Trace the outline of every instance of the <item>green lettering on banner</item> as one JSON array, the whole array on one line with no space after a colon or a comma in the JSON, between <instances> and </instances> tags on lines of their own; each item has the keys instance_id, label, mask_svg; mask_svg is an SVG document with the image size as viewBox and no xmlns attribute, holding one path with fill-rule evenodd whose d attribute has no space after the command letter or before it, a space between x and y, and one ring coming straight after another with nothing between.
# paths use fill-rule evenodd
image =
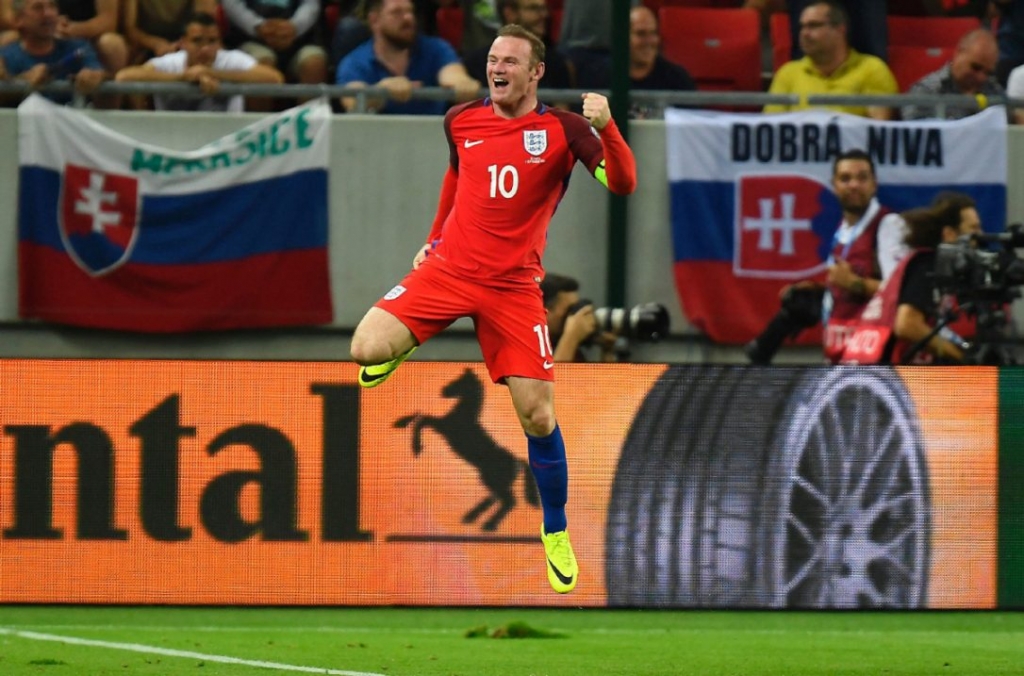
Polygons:
<instances>
[{"instance_id":1,"label":"green lettering on banner","mask_svg":"<svg viewBox=\"0 0 1024 676\"><path fill-rule=\"evenodd\" d=\"M314 139L308 136L309 124L307 119L310 112L308 108L301 111L297 116L295 122L296 147L299 149L304 149L313 145Z\"/></svg>"},{"instance_id":2,"label":"green lettering on banner","mask_svg":"<svg viewBox=\"0 0 1024 676\"><path fill-rule=\"evenodd\" d=\"M231 159L227 152L220 152L210 157L210 168L211 170L219 168L229 168L231 165Z\"/></svg>"},{"instance_id":3,"label":"green lettering on banner","mask_svg":"<svg viewBox=\"0 0 1024 676\"><path fill-rule=\"evenodd\" d=\"M998 469L998 537L997 589L997 607L1001 609L1024 608L1024 373L1017 369L999 368L999 446Z\"/></svg>"},{"instance_id":4,"label":"green lettering on banner","mask_svg":"<svg viewBox=\"0 0 1024 676\"><path fill-rule=\"evenodd\" d=\"M135 172L146 170L156 173L160 173L163 162L163 156L157 153L147 156L143 150L136 148L133 152L131 170Z\"/></svg>"},{"instance_id":5,"label":"green lettering on banner","mask_svg":"<svg viewBox=\"0 0 1024 676\"><path fill-rule=\"evenodd\" d=\"M155 174L188 173L202 173L244 165L255 159L282 155L294 150L302 150L312 146L316 139L310 135L309 109L304 109L294 117L283 115L272 123L267 131L253 132L247 128L237 132L234 138L239 145L231 151L221 151L206 158L186 159L182 157L166 156L159 153L149 153L139 148L134 149L131 162L131 170L136 173L148 171Z\"/></svg>"},{"instance_id":6,"label":"green lettering on banner","mask_svg":"<svg viewBox=\"0 0 1024 676\"><path fill-rule=\"evenodd\" d=\"M270 132L270 150L272 155L278 155L286 153L289 149L291 145L290 141L285 138L280 138L278 133L281 128L289 122L290 116L283 116L280 120L276 121L271 125Z\"/></svg>"},{"instance_id":7,"label":"green lettering on banner","mask_svg":"<svg viewBox=\"0 0 1024 676\"><path fill-rule=\"evenodd\" d=\"M182 160L178 158L172 157L168 157L165 162L163 166L162 173L166 174L170 174L173 170L177 168L182 164Z\"/></svg>"}]
</instances>

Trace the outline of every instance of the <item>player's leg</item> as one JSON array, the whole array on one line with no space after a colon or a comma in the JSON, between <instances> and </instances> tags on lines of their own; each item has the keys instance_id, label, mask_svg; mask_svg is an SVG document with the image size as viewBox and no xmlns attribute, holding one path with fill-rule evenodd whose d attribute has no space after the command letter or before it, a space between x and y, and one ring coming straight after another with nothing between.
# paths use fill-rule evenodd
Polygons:
<instances>
[{"instance_id":1,"label":"player's leg","mask_svg":"<svg viewBox=\"0 0 1024 676\"><path fill-rule=\"evenodd\" d=\"M358 380L363 387L374 387L383 383L413 352L418 344L409 328L396 317L388 312L375 306L370 308L358 325L352 339L350 348L352 359L360 365Z\"/></svg>"},{"instance_id":2,"label":"player's leg","mask_svg":"<svg viewBox=\"0 0 1024 676\"><path fill-rule=\"evenodd\" d=\"M553 398L553 382L512 376L505 379L516 411L527 437L529 465L538 486L543 512L542 540L545 550L549 583L558 593L568 593L575 587L578 577L578 566L569 538L565 508L567 502L568 480L567 461L564 441L554 415Z\"/></svg>"},{"instance_id":3,"label":"player's leg","mask_svg":"<svg viewBox=\"0 0 1024 676\"><path fill-rule=\"evenodd\" d=\"M441 331L456 319L468 313L467 295L456 280L433 265L422 264L388 292L368 311L358 325L352 339L350 348L352 360L362 365L359 372L359 384L364 387L374 387L382 383L415 351L416 347Z\"/></svg>"},{"instance_id":4,"label":"player's leg","mask_svg":"<svg viewBox=\"0 0 1024 676\"><path fill-rule=\"evenodd\" d=\"M507 384L515 410L527 438L529 465L537 484L543 509L542 539L545 547L549 582L556 591L566 594L576 586L578 567L568 536L565 508L567 500L568 476L565 445L555 417L554 404L553 364L546 326L546 315L538 286L518 290L503 289L493 298L484 299L477 312L476 329L484 358L493 381Z\"/></svg>"},{"instance_id":5,"label":"player's leg","mask_svg":"<svg viewBox=\"0 0 1024 676\"><path fill-rule=\"evenodd\" d=\"M565 444L554 416L553 395L553 382L517 377L508 377L506 381L516 412L527 438L529 463L538 487L543 509L544 531L548 533L564 531L567 526L565 507L567 500L568 476Z\"/></svg>"}]
</instances>

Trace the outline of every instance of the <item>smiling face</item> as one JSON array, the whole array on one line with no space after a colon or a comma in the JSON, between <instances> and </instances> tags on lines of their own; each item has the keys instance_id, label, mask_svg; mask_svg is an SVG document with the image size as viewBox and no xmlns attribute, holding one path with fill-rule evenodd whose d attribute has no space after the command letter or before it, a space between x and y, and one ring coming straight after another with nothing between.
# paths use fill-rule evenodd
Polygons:
<instances>
[{"instance_id":1,"label":"smiling face","mask_svg":"<svg viewBox=\"0 0 1024 676\"><path fill-rule=\"evenodd\" d=\"M487 74L490 96L494 105L507 115L516 116L535 107L538 82L543 74L544 63L534 63L531 45L527 39L513 36L500 36L494 40L488 55Z\"/></svg>"},{"instance_id":2,"label":"smiling face","mask_svg":"<svg viewBox=\"0 0 1024 676\"><path fill-rule=\"evenodd\" d=\"M843 211L847 213L859 216L866 212L871 200L877 192L877 182L870 163L861 159L842 159L836 165L833 177L833 189Z\"/></svg>"},{"instance_id":3,"label":"smiling face","mask_svg":"<svg viewBox=\"0 0 1024 676\"><path fill-rule=\"evenodd\" d=\"M660 45L660 35L656 17L652 11L644 5L632 9L630 13L630 57L631 65L637 68L648 68L653 65L659 53Z\"/></svg>"}]
</instances>

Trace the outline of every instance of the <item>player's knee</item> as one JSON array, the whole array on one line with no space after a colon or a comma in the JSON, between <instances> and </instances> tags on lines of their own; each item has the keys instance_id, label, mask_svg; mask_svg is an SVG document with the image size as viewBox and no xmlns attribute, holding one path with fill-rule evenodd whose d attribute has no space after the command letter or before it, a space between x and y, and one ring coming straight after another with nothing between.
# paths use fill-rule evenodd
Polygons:
<instances>
[{"instance_id":1,"label":"player's knee","mask_svg":"<svg viewBox=\"0 0 1024 676\"><path fill-rule=\"evenodd\" d=\"M545 437L551 434L554 430L556 423L553 408L548 406L540 405L532 408L522 419L525 431L532 436L539 437Z\"/></svg>"},{"instance_id":2,"label":"player's knee","mask_svg":"<svg viewBox=\"0 0 1024 676\"><path fill-rule=\"evenodd\" d=\"M357 331L353 336L350 347L350 354L353 361L361 365L370 365L386 361L386 359L378 359L374 341L364 333Z\"/></svg>"}]
</instances>

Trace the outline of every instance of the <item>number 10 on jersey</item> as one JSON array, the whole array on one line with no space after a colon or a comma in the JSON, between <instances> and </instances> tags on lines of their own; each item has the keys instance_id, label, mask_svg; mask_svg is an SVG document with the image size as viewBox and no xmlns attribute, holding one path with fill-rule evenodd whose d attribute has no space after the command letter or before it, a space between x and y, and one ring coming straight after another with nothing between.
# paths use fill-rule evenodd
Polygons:
<instances>
[{"instance_id":1,"label":"number 10 on jersey","mask_svg":"<svg viewBox=\"0 0 1024 676\"><path fill-rule=\"evenodd\" d=\"M519 178L518 173L515 167L510 165L498 166L497 164L488 166L488 170L490 177L490 189L489 194L492 199L497 197L499 193L504 198L509 199L515 196L518 190L519 182Z\"/></svg>"}]
</instances>

